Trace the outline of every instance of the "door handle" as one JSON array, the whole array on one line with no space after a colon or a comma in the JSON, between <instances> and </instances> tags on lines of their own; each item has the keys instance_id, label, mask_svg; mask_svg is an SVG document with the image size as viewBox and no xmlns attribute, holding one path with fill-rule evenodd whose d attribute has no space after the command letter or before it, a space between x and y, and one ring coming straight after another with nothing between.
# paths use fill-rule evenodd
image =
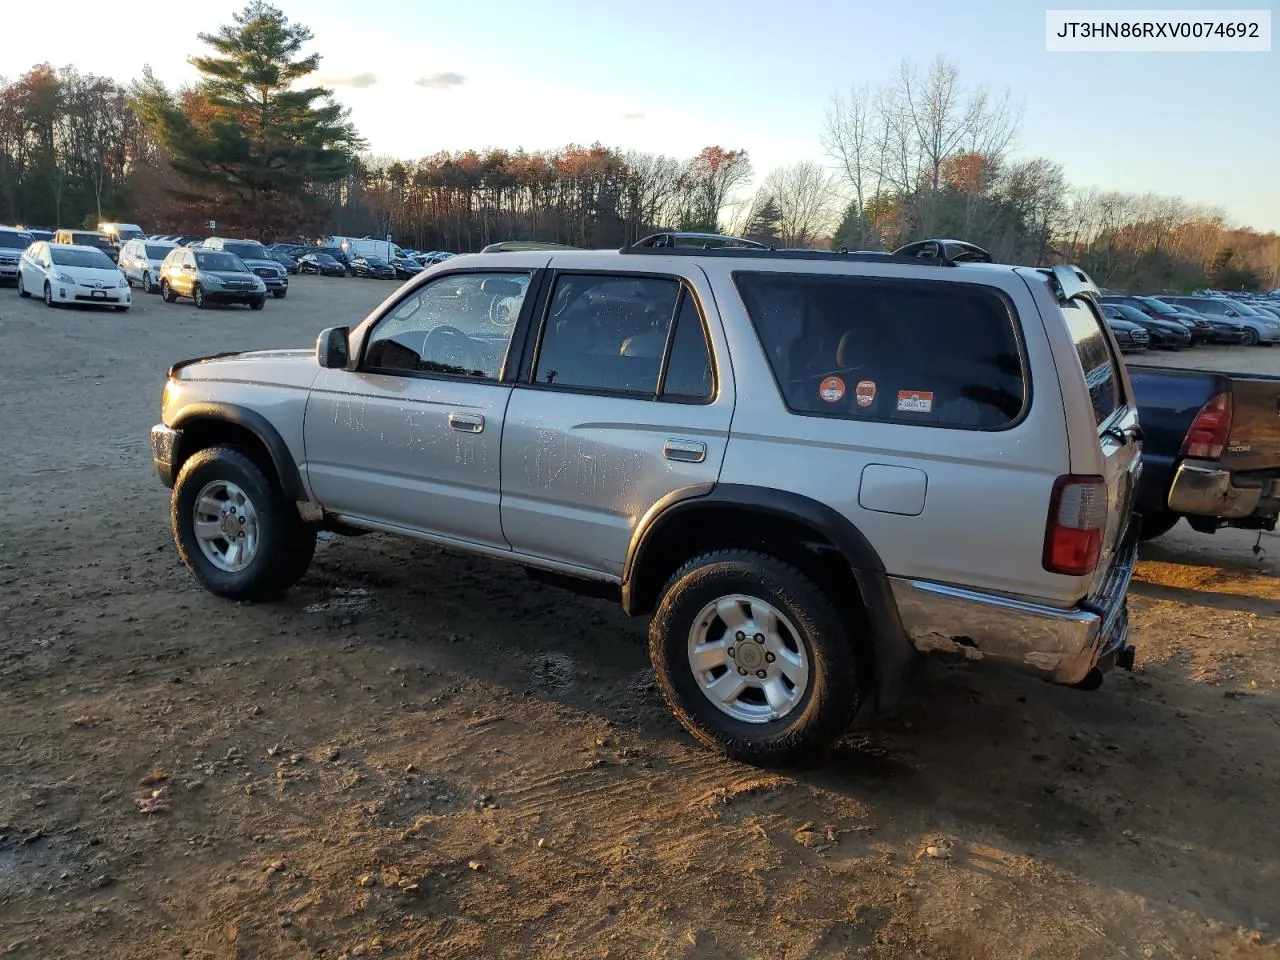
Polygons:
<instances>
[{"instance_id":1,"label":"door handle","mask_svg":"<svg viewBox=\"0 0 1280 960\"><path fill-rule=\"evenodd\" d=\"M452 412L447 415L449 428L466 432L477 433L482 432L485 421L483 415Z\"/></svg>"},{"instance_id":2,"label":"door handle","mask_svg":"<svg viewBox=\"0 0 1280 960\"><path fill-rule=\"evenodd\" d=\"M677 461L698 463L704 461L706 456L706 446L704 442L684 440L669 439L664 443L663 452L665 457L670 460Z\"/></svg>"}]
</instances>

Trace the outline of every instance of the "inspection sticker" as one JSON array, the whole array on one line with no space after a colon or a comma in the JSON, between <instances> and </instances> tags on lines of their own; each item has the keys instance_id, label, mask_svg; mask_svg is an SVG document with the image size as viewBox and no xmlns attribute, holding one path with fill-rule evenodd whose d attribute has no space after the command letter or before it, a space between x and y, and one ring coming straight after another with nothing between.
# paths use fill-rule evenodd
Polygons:
<instances>
[{"instance_id":1,"label":"inspection sticker","mask_svg":"<svg viewBox=\"0 0 1280 960\"><path fill-rule=\"evenodd\" d=\"M932 411L934 394L930 391L903 390L898 392L897 399L897 410L901 412L928 413Z\"/></svg>"},{"instance_id":2,"label":"inspection sticker","mask_svg":"<svg viewBox=\"0 0 1280 960\"><path fill-rule=\"evenodd\" d=\"M819 394L822 400L829 403L835 403L844 397L846 390L846 385L840 377L831 376L820 381Z\"/></svg>"},{"instance_id":3,"label":"inspection sticker","mask_svg":"<svg viewBox=\"0 0 1280 960\"><path fill-rule=\"evenodd\" d=\"M876 382L869 380L862 380L857 383L855 389L855 394L857 405L861 407L869 407L874 401L877 393Z\"/></svg>"}]
</instances>

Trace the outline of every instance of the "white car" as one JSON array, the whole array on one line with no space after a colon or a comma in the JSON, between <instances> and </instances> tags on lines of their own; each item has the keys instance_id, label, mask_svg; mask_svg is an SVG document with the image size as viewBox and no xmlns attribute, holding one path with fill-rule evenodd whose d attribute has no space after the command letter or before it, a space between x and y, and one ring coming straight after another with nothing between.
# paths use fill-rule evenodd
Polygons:
<instances>
[{"instance_id":1,"label":"white car","mask_svg":"<svg viewBox=\"0 0 1280 960\"><path fill-rule=\"evenodd\" d=\"M100 248L80 245L60 244L40 241L27 248L20 259L17 282L19 296L41 295L48 306L78 303L108 305L119 311L126 311L131 305L131 288L115 264Z\"/></svg>"},{"instance_id":2,"label":"white car","mask_svg":"<svg viewBox=\"0 0 1280 960\"><path fill-rule=\"evenodd\" d=\"M154 293L159 291L159 283L160 267L170 251L177 246L176 242L141 238L129 240L121 248L118 265L129 285L138 284L144 293Z\"/></svg>"}]
</instances>

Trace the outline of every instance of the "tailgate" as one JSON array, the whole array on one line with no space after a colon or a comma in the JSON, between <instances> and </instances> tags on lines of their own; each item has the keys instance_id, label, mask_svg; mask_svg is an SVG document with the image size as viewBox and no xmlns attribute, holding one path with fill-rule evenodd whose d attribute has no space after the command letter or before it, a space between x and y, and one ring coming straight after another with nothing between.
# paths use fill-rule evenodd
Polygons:
<instances>
[{"instance_id":1,"label":"tailgate","mask_svg":"<svg viewBox=\"0 0 1280 960\"><path fill-rule=\"evenodd\" d=\"M1228 445L1221 458L1223 467L1233 473L1251 471L1280 469L1280 377L1256 376L1230 376L1233 409Z\"/></svg>"}]
</instances>

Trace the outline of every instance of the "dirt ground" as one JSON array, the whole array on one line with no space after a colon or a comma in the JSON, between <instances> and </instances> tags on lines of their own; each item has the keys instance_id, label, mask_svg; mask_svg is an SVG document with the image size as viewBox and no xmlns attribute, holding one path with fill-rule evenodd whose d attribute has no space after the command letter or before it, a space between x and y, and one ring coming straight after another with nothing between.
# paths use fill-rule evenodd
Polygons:
<instances>
[{"instance_id":1,"label":"dirt ground","mask_svg":"<svg viewBox=\"0 0 1280 960\"><path fill-rule=\"evenodd\" d=\"M195 586L179 564L167 530L167 497L150 464L146 430L157 418L165 367L174 360L218 350L311 344L321 326L358 319L392 289L386 282L300 278L286 301L203 312L145 297L126 315L47 309L0 289L0 385L4 398L0 499L0 955L27 958L575 957L606 958L1280 958L1280 536L1263 536L1263 558L1246 534L1195 535L1184 525L1147 548L1134 588L1136 671L1115 673L1093 694L940 662L929 665L909 706L865 721L824 767L778 775L727 762L695 746L668 715L651 683L640 624L613 607L533 583L515 568L377 536L326 539L306 580L282 602L255 606L222 602ZM156 812L138 809L165 787Z\"/></svg>"}]
</instances>

